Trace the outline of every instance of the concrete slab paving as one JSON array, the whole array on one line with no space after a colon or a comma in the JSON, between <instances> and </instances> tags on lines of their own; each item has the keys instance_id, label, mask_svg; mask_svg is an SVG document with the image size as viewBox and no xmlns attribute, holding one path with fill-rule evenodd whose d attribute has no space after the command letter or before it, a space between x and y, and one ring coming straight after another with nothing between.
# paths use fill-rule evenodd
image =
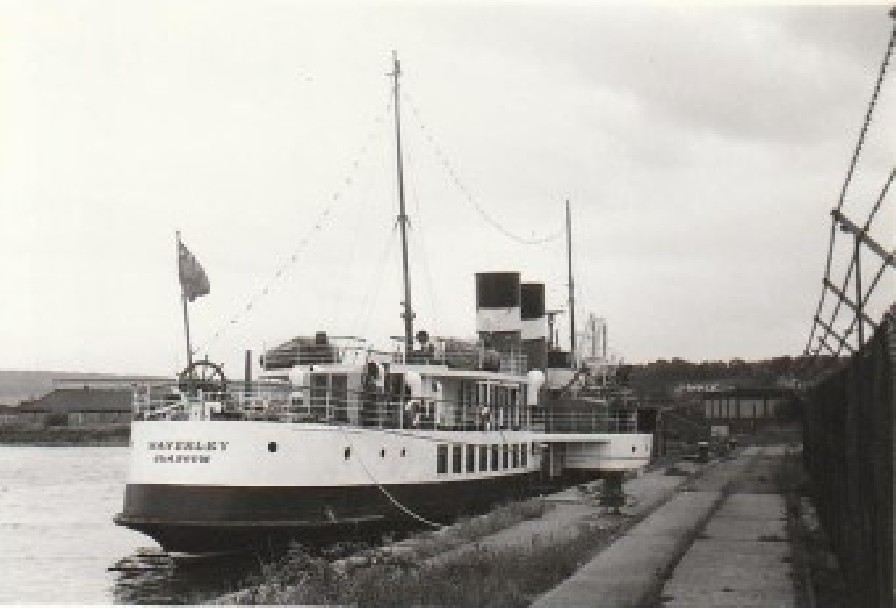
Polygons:
<instances>
[{"instance_id":1,"label":"concrete slab paving","mask_svg":"<svg viewBox=\"0 0 896 608\"><path fill-rule=\"evenodd\" d=\"M697 541L688 551L676 568L674 576L664 587L664 593L675 595L676 590L706 587L717 589L729 588L746 589L773 587L783 587L790 591L793 584L783 559L786 555L786 551L741 551L741 547L732 547L732 543L721 543L714 541ZM754 546L758 543L747 543Z\"/></svg>"},{"instance_id":2,"label":"concrete slab paving","mask_svg":"<svg viewBox=\"0 0 896 608\"><path fill-rule=\"evenodd\" d=\"M660 604L665 608L696 608L700 607L713 608L796 608L796 602L794 598L771 597L762 590L741 590L743 591L684 592L674 598L666 599Z\"/></svg>"},{"instance_id":3,"label":"concrete slab paving","mask_svg":"<svg viewBox=\"0 0 896 608\"><path fill-rule=\"evenodd\" d=\"M635 607L641 605L648 593L655 588L667 566L679 556L689 541L689 533L697 529L722 497L721 493L709 492L680 493L599 554L564 583L539 598L532 606L539 608L574 606L594 606Z\"/></svg>"},{"instance_id":4,"label":"concrete slab paving","mask_svg":"<svg viewBox=\"0 0 896 608\"><path fill-rule=\"evenodd\" d=\"M687 547L714 508L724 499L729 488L733 488L753 470L757 461L768 456L767 446L753 446L739 451L733 459L720 462L688 485L694 490L678 494L598 555L566 581L541 597L532 605L537 608L568 606L635 607L651 600L671 565L681 558L671 579L663 585L665 606L688 607L733 606L795 606L795 596L787 562L789 543L759 541L760 537L772 538L776 535L786 538L783 516L783 501L773 494L753 495L731 495L713 515L699 540Z\"/></svg>"},{"instance_id":5,"label":"concrete slab paving","mask_svg":"<svg viewBox=\"0 0 896 608\"><path fill-rule=\"evenodd\" d=\"M746 541L760 541L764 542L783 541L787 539L786 526L786 521L778 519L760 519L724 518L714 517L703 531L704 535L711 538Z\"/></svg>"},{"instance_id":6,"label":"concrete slab paving","mask_svg":"<svg viewBox=\"0 0 896 608\"><path fill-rule=\"evenodd\" d=\"M738 540L720 539L716 538L710 539L698 538L692 546L695 551L693 556L690 550L681 563L688 559L699 559L703 554L698 548L707 545L711 545L721 554L757 555L766 556L770 559L785 563L785 559L790 553L790 545L786 542L745 542ZM718 553L707 558L706 565L710 566L718 561Z\"/></svg>"},{"instance_id":7,"label":"concrete slab paving","mask_svg":"<svg viewBox=\"0 0 896 608\"><path fill-rule=\"evenodd\" d=\"M624 485L624 491L633 504L623 509L623 515L615 515L599 505L595 497L586 495L574 487L545 497L545 500L553 504L553 508L540 518L524 521L479 539L474 543L466 544L427 559L425 563L432 565L462 558L464 553L475 550L500 550L514 547L529 546L538 539L549 539L559 541L577 536L581 525L598 526L603 525L612 526L633 517L638 517L649 512L671 497L687 479L679 476L666 476L663 469L653 471L627 481Z\"/></svg>"},{"instance_id":8,"label":"concrete slab paving","mask_svg":"<svg viewBox=\"0 0 896 608\"><path fill-rule=\"evenodd\" d=\"M730 495L715 513L698 538L676 566L670 578L665 584L661 593L661 603L666 608L707 608L721 606L754 606L785 607L796 606L796 595L790 559L790 545L787 537L785 503L783 497L775 494L737 492ZM769 452L766 446L760 453L763 468L769 468L767 458ZM734 487L748 487L742 483Z\"/></svg>"},{"instance_id":9,"label":"concrete slab paving","mask_svg":"<svg viewBox=\"0 0 896 608\"><path fill-rule=\"evenodd\" d=\"M774 519L786 519L786 510L784 497L776 494L735 493L731 495L720 508L717 514L717 518Z\"/></svg>"},{"instance_id":10,"label":"concrete slab paving","mask_svg":"<svg viewBox=\"0 0 896 608\"><path fill-rule=\"evenodd\" d=\"M561 585L539 598L532 604L532 608L591 606L608 606L624 608L641 606L647 590L654 586L667 564L668 556L681 551L681 540L672 536L657 537L637 537L625 536L601 553Z\"/></svg>"},{"instance_id":11,"label":"concrete slab paving","mask_svg":"<svg viewBox=\"0 0 896 608\"><path fill-rule=\"evenodd\" d=\"M681 536L693 531L696 525L709 514L710 509L716 504L721 497L720 492L688 492L677 495L660 509L654 512L638 525L628 532L629 536L653 536L666 535Z\"/></svg>"}]
</instances>

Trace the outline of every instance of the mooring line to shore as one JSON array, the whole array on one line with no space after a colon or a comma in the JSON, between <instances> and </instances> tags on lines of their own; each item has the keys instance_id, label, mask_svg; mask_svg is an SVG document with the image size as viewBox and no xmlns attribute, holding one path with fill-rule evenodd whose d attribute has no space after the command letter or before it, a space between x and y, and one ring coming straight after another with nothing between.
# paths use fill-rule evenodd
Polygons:
<instances>
[{"instance_id":1,"label":"mooring line to shore","mask_svg":"<svg viewBox=\"0 0 896 608\"><path fill-rule=\"evenodd\" d=\"M431 527L437 530L443 528L443 524L432 521L418 514L399 501L376 479L368 468L359 453L358 461L365 473L371 481L395 507L414 519ZM340 431L343 435L348 443L350 449L354 452L354 446L344 428L340 425Z\"/></svg>"}]
</instances>

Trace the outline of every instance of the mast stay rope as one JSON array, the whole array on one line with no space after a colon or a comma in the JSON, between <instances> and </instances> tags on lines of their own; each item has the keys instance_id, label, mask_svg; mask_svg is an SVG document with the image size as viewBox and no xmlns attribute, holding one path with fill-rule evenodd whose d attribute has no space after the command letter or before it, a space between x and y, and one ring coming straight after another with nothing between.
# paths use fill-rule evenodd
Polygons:
<instances>
[{"instance_id":1,"label":"mast stay rope","mask_svg":"<svg viewBox=\"0 0 896 608\"><path fill-rule=\"evenodd\" d=\"M431 146L436 157L454 184L462 194L467 203L471 206L484 221L508 238L519 243L527 245L539 245L549 243L557 240L564 235L565 231L563 227L543 237L526 238L512 232L489 214L461 180L457 172L445 153L432 134L432 130L428 128L412 98L404 91L401 98L411 107L411 111L416 121L416 125L426 140Z\"/></svg>"},{"instance_id":2,"label":"mast stay rope","mask_svg":"<svg viewBox=\"0 0 896 608\"><path fill-rule=\"evenodd\" d=\"M340 185L334 192L325 206L314 220L311 228L301 239L291 254L283 260L263 286L250 296L246 303L241 307L226 321L220 324L209 339L203 344L192 349L193 354L206 349L224 335L230 328L238 323L253 310L260 300L269 294L273 288L298 261L301 253L310 242L315 234L321 231L338 203L342 200L347 190L354 183L360 167L362 159L366 158L376 139L382 136L380 127L392 109L392 97L390 96L384 109L375 117L373 125L365 136L361 147L350 164Z\"/></svg>"}]
</instances>

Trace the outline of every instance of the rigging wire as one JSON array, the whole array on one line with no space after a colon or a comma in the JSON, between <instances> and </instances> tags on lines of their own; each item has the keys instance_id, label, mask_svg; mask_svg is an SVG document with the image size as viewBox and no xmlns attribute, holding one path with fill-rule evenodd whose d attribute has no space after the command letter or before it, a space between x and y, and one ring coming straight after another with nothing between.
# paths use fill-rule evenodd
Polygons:
<instances>
[{"instance_id":1,"label":"rigging wire","mask_svg":"<svg viewBox=\"0 0 896 608\"><path fill-rule=\"evenodd\" d=\"M363 301L361 305L358 309L358 314L352 324L353 332L356 336L362 334L369 321L377 300L383 280L383 274L388 265L386 261L391 252L396 240L398 223L394 221L391 231L387 236L382 250L377 260L375 267L379 271L371 276L371 282L363 291Z\"/></svg>"},{"instance_id":2,"label":"rigging wire","mask_svg":"<svg viewBox=\"0 0 896 608\"><path fill-rule=\"evenodd\" d=\"M351 275L360 264L356 264L358 253L364 243L364 239L359 237L365 233L365 229L371 219L362 212L351 213L354 217L354 221L351 225L349 234L352 238L340 239L340 242L348 241L341 251L345 256L340 266L345 269L344 277L337 282L334 305L331 316L332 320L346 321L348 314L343 311L349 300L346 296L350 286L355 284ZM363 192L362 180L356 178L355 183L359 191Z\"/></svg>"},{"instance_id":3,"label":"rigging wire","mask_svg":"<svg viewBox=\"0 0 896 608\"><path fill-rule=\"evenodd\" d=\"M401 97L411 109L412 114L416 121L416 125L432 148L435 155L451 179L455 186L459 189L467 203L477 212L484 221L508 238L522 244L531 245L540 245L556 240L564 234L564 227L544 237L536 238L528 238L517 235L505 227L490 215L473 195L461 179L441 147L432 135L432 131L428 128L412 98L404 91Z\"/></svg>"},{"instance_id":4,"label":"rigging wire","mask_svg":"<svg viewBox=\"0 0 896 608\"><path fill-rule=\"evenodd\" d=\"M426 247L425 238L421 229L420 236L420 249L422 253L422 263L427 290L427 294L429 297L430 311L432 322L442 317L435 290L431 271L426 253Z\"/></svg>"},{"instance_id":5,"label":"rigging wire","mask_svg":"<svg viewBox=\"0 0 896 608\"><path fill-rule=\"evenodd\" d=\"M420 197L416 182L412 177L407 180L410 197L413 203L415 215L419 220L414 224L409 224L410 236L416 240L415 251L419 251L425 280L425 286L427 290L430 318L431 323L441 318L429 264L429 258L427 254L427 241L424 229L424 224L420 210ZM408 171L407 175L414 176L414 171ZM409 164L406 157L405 165Z\"/></svg>"},{"instance_id":6,"label":"rigging wire","mask_svg":"<svg viewBox=\"0 0 896 608\"><path fill-rule=\"evenodd\" d=\"M879 96L882 84L886 75L896 39L896 24L894 24L872 93L859 134L858 140L854 149L840 193L836 208L839 211L843 205L858 162ZM818 321L822 312L827 291L827 288L823 286L812 324L808 341L803 354L809 354L816 332L820 325ZM836 236L836 220L832 219L827 256L825 265L824 280L830 280L833 252ZM813 351L816 357L820 351L821 344Z\"/></svg>"},{"instance_id":7,"label":"rigging wire","mask_svg":"<svg viewBox=\"0 0 896 608\"><path fill-rule=\"evenodd\" d=\"M206 349L252 311L262 298L268 295L272 289L297 262L300 254L310 242L315 234L320 231L330 217L337 204L342 200L347 189L351 187L360 168L362 159L366 157L375 140L381 136L381 126L391 110L392 100L390 96L385 108L375 117L374 124L367 133L359 151L355 156L346 173L339 188L333 193L328 202L314 221L310 230L303 236L290 256L280 263L273 274L266 282L263 287L250 296L246 304L239 309L232 315L228 321L219 325L212 335L205 343L193 348L193 354Z\"/></svg>"}]
</instances>

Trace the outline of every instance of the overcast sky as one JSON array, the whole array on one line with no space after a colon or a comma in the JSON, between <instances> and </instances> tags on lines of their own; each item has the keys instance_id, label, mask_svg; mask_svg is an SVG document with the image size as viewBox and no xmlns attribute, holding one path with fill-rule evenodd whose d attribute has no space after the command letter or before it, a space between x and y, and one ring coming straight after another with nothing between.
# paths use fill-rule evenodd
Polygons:
<instances>
[{"instance_id":1,"label":"overcast sky","mask_svg":"<svg viewBox=\"0 0 896 608\"><path fill-rule=\"evenodd\" d=\"M325 5L295 2L3 2L0 6L0 273L0 368L170 374L183 366L185 357L174 242L176 229L210 275L211 293L190 306L194 344L240 377L242 352L320 330L380 338L402 332L393 127L387 112L391 50L400 53L414 300L419 325L438 335L470 336L474 331L473 272L518 269L527 280L547 282L550 308L566 305L565 242L525 245L504 232L530 240L556 235L563 225L563 200L572 200L578 317L591 312L608 319L611 347L630 362L677 356L693 359L759 358L802 351L820 290L830 219L892 26L885 7L611 7L585 3L373 3ZM896 104L891 77L888 81L844 211L861 222L894 162ZM892 249L896 214L891 195L873 228L880 242ZM872 317L878 317L893 294L893 282L882 284ZM505 231L484 220L476 205Z\"/></svg>"}]
</instances>

